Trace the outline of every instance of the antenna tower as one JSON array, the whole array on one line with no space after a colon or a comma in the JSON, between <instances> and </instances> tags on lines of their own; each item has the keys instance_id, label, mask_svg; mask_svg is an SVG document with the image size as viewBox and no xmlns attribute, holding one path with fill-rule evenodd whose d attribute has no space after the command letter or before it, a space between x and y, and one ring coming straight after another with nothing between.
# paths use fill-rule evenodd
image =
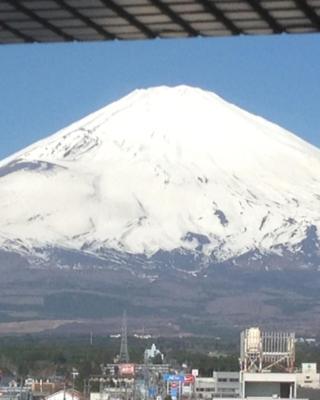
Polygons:
<instances>
[{"instance_id":1,"label":"antenna tower","mask_svg":"<svg viewBox=\"0 0 320 400\"><path fill-rule=\"evenodd\" d=\"M128 363L129 361L129 357L127 339L127 324L126 311L124 311L123 314L122 324L121 335L121 342L119 358L119 363Z\"/></svg>"}]
</instances>

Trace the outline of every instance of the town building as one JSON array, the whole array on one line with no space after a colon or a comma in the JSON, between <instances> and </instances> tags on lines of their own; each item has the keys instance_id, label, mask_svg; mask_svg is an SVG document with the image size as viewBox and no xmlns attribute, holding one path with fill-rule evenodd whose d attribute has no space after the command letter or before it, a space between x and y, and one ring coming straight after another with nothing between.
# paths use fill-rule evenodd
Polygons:
<instances>
[{"instance_id":1,"label":"town building","mask_svg":"<svg viewBox=\"0 0 320 400\"><path fill-rule=\"evenodd\" d=\"M221 371L217 372L213 372L213 379L215 387L212 398L226 398L224 397L234 398L238 397L240 393L240 384L239 379L240 375L239 372L228 372Z\"/></svg>"},{"instance_id":2,"label":"town building","mask_svg":"<svg viewBox=\"0 0 320 400\"><path fill-rule=\"evenodd\" d=\"M241 333L240 372L240 398L245 399L252 400L257 398L262 399L297 399L298 378L299 374L295 370L295 337L294 333L286 332L273 332L263 331L257 327L247 329ZM314 367L310 369L314 372Z\"/></svg>"},{"instance_id":3,"label":"town building","mask_svg":"<svg viewBox=\"0 0 320 400\"><path fill-rule=\"evenodd\" d=\"M212 377L197 377L195 380L195 389L196 397L199 399L203 399L207 400L208 399L212 399L213 395L215 391L215 382Z\"/></svg>"},{"instance_id":4,"label":"town building","mask_svg":"<svg viewBox=\"0 0 320 400\"><path fill-rule=\"evenodd\" d=\"M258 397L262 399L268 398L285 399L297 399L297 374L293 373L271 373L273 372L261 373L241 372L241 397L247 399L256 398Z\"/></svg>"},{"instance_id":5,"label":"town building","mask_svg":"<svg viewBox=\"0 0 320 400\"><path fill-rule=\"evenodd\" d=\"M213 372L213 377L195 377L195 393L197 398L202 399L225 398L235 398L239 397L240 389L239 376L239 372L218 371L220 372Z\"/></svg>"},{"instance_id":6,"label":"town building","mask_svg":"<svg viewBox=\"0 0 320 400\"><path fill-rule=\"evenodd\" d=\"M302 365L301 372L297 374L297 384L300 386L305 388L320 389L320 375L317 371L317 364L315 363L302 363Z\"/></svg>"},{"instance_id":7,"label":"town building","mask_svg":"<svg viewBox=\"0 0 320 400\"><path fill-rule=\"evenodd\" d=\"M153 360L158 356L162 363L164 359L164 355L156 348L155 344L152 344L151 348L144 351L144 361L146 364Z\"/></svg>"},{"instance_id":8,"label":"town building","mask_svg":"<svg viewBox=\"0 0 320 400\"><path fill-rule=\"evenodd\" d=\"M84 400L84 398L82 394L76 390L72 389L67 389L65 390L61 390L45 397L45 400Z\"/></svg>"}]
</instances>

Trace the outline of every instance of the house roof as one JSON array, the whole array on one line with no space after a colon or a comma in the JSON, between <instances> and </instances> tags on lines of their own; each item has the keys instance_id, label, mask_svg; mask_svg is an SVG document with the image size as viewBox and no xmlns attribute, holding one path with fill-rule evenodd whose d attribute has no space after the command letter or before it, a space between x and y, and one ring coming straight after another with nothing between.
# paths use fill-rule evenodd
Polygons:
<instances>
[{"instance_id":1,"label":"house roof","mask_svg":"<svg viewBox=\"0 0 320 400\"><path fill-rule=\"evenodd\" d=\"M114 40L118 39L125 40L182 37L247 35L320 32L320 0L1 0L0 5L0 43L45 42Z\"/></svg>"},{"instance_id":2,"label":"house roof","mask_svg":"<svg viewBox=\"0 0 320 400\"><path fill-rule=\"evenodd\" d=\"M68 389L64 390L59 390L59 391L49 395L44 398L47 400L51 400L58 399L67 400L71 398L77 400L83 400L83 395L79 392L76 390L71 389Z\"/></svg>"}]
</instances>

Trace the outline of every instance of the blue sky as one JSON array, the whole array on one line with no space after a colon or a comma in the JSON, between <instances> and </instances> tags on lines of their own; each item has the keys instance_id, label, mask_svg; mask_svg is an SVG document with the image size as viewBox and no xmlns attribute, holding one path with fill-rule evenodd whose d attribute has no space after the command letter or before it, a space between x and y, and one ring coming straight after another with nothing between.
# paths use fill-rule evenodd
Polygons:
<instances>
[{"instance_id":1,"label":"blue sky","mask_svg":"<svg viewBox=\"0 0 320 400\"><path fill-rule=\"evenodd\" d=\"M0 159L48 135L137 88L161 85L187 84L210 90L249 111L263 116L294 132L320 148L320 34L310 35L287 35L264 37L246 37L120 42L0 46Z\"/></svg>"}]
</instances>

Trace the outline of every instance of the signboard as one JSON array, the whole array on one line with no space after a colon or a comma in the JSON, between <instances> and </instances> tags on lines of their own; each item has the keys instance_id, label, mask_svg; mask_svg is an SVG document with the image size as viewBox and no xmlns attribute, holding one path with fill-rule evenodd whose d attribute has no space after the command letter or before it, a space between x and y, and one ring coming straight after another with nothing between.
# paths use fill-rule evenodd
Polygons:
<instances>
[{"instance_id":1,"label":"signboard","mask_svg":"<svg viewBox=\"0 0 320 400\"><path fill-rule=\"evenodd\" d=\"M167 382L184 382L184 375L167 374L164 374L163 376L163 380Z\"/></svg>"},{"instance_id":2,"label":"signboard","mask_svg":"<svg viewBox=\"0 0 320 400\"><path fill-rule=\"evenodd\" d=\"M122 376L134 376L135 370L135 365L133 364L119 364L119 374Z\"/></svg>"},{"instance_id":3,"label":"signboard","mask_svg":"<svg viewBox=\"0 0 320 400\"><path fill-rule=\"evenodd\" d=\"M192 386L190 385L186 386L184 385L182 389L182 394L185 395L191 395L192 393Z\"/></svg>"},{"instance_id":4,"label":"signboard","mask_svg":"<svg viewBox=\"0 0 320 400\"><path fill-rule=\"evenodd\" d=\"M178 388L171 388L170 393L171 395L176 397L178 394Z\"/></svg>"},{"instance_id":5,"label":"signboard","mask_svg":"<svg viewBox=\"0 0 320 400\"><path fill-rule=\"evenodd\" d=\"M194 375L190 374L186 374L184 377L184 384L193 384L195 382L195 378Z\"/></svg>"},{"instance_id":6,"label":"signboard","mask_svg":"<svg viewBox=\"0 0 320 400\"><path fill-rule=\"evenodd\" d=\"M148 392L149 397L156 397L157 393L157 388L155 387L149 387Z\"/></svg>"}]
</instances>

